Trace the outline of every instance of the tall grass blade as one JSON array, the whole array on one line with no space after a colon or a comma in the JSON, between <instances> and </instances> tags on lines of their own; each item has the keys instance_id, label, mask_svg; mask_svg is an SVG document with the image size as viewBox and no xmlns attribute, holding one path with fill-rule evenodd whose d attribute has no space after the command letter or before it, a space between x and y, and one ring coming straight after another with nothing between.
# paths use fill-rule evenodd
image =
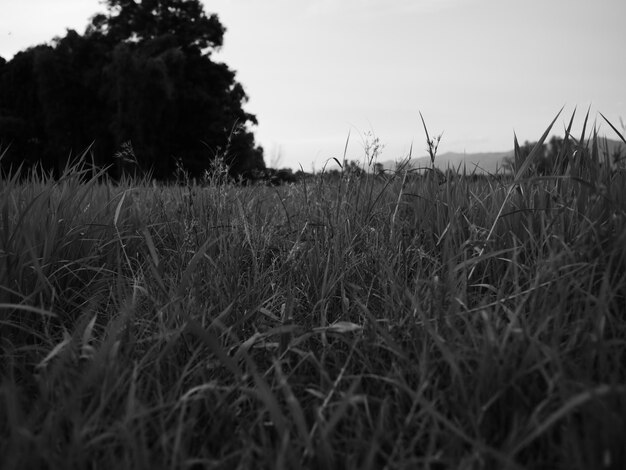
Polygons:
<instances>
[{"instance_id":1,"label":"tall grass blade","mask_svg":"<svg viewBox=\"0 0 626 470\"><path fill-rule=\"evenodd\" d=\"M556 121L560 115L564 108L561 109L545 131L542 136L532 149L530 153L526 158L521 167L518 169L513 182L509 191L509 195L514 185L519 183L523 178L525 173L530 166L533 162L536 156L539 155L543 148L543 145L550 132ZM505 204L507 199L504 200Z\"/></svg>"},{"instance_id":2,"label":"tall grass blade","mask_svg":"<svg viewBox=\"0 0 626 470\"><path fill-rule=\"evenodd\" d=\"M579 144L581 148L585 147L585 144L584 144L586 136L586 132L591 106L589 106L584 119L582 128L581 135L579 142Z\"/></svg>"},{"instance_id":3,"label":"tall grass blade","mask_svg":"<svg viewBox=\"0 0 626 470\"><path fill-rule=\"evenodd\" d=\"M419 113L423 127L425 132L428 145L428 150L431 161L431 165L434 165L435 156L432 149L431 139L430 138L425 121L421 112L420 110Z\"/></svg>"},{"instance_id":4,"label":"tall grass blade","mask_svg":"<svg viewBox=\"0 0 626 470\"><path fill-rule=\"evenodd\" d=\"M116 209L114 215L113 224L117 227L120 214L122 206L125 200L127 194L129 190L127 190L122 193L122 196L116 207Z\"/></svg>"},{"instance_id":5,"label":"tall grass blade","mask_svg":"<svg viewBox=\"0 0 626 470\"><path fill-rule=\"evenodd\" d=\"M20 310L25 312L34 313L46 317L57 317L57 314L54 313L42 308L26 305L18 304L2 303L0 306L0 310Z\"/></svg>"},{"instance_id":6,"label":"tall grass blade","mask_svg":"<svg viewBox=\"0 0 626 470\"><path fill-rule=\"evenodd\" d=\"M520 168L518 169L513 182L509 185L504 199L501 204L497 214L484 241L485 243L489 241L501 216L511 194L513 190L523 178L525 173L532 163L535 157L539 154L542 149L543 144L548 136L553 126L564 108L561 109L550 124L524 161ZM485 250L485 244L479 249L478 257L482 256ZM468 279L471 279L476 268L475 264L468 275Z\"/></svg>"},{"instance_id":7,"label":"tall grass blade","mask_svg":"<svg viewBox=\"0 0 626 470\"><path fill-rule=\"evenodd\" d=\"M280 361L274 359L274 368L277 379L280 385L286 402L296 427L299 437L304 441L306 449L306 453L310 455L313 453L313 445L310 436L303 409L290 386L282 369L282 365Z\"/></svg>"},{"instance_id":8,"label":"tall grass blade","mask_svg":"<svg viewBox=\"0 0 626 470\"><path fill-rule=\"evenodd\" d=\"M614 125L600 112L601 113L599 113L602 117L608 124L621 140L626 144L626 139Z\"/></svg>"},{"instance_id":9,"label":"tall grass blade","mask_svg":"<svg viewBox=\"0 0 626 470\"><path fill-rule=\"evenodd\" d=\"M192 275L193 276L195 268L200 259L204 257L205 254L208 249L219 241L222 237L206 240L193 256L189 262L186 268L181 277L180 283L178 289L178 294L182 296L184 293L185 289L189 286Z\"/></svg>"}]
</instances>

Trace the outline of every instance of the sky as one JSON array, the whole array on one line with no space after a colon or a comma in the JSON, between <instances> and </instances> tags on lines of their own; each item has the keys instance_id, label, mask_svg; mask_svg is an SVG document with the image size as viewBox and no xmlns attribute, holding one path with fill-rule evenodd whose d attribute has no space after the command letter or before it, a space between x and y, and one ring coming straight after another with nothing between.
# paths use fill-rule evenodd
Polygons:
<instances>
[{"instance_id":1,"label":"sky","mask_svg":"<svg viewBox=\"0 0 626 470\"><path fill-rule=\"evenodd\" d=\"M438 152L498 152L512 149L514 131L520 141L536 141L564 105L564 111L554 127L559 136L576 107L578 129L589 106L602 134L615 136L598 114L599 110L620 129L620 118L626 119L626 0L204 0L206 13L216 13L227 30L223 48L213 57L235 70L250 99L244 108L257 116L256 139L264 147L267 166L319 171L330 158L342 159L348 141L347 159L362 160L367 144L378 138L383 147L379 160L401 160L413 148L413 157L425 155L426 141L420 117L421 111L431 136L443 134ZM82 33L92 15L105 9L98 0L0 0L0 55L8 60L18 51L65 34L67 27Z\"/></svg>"}]
</instances>

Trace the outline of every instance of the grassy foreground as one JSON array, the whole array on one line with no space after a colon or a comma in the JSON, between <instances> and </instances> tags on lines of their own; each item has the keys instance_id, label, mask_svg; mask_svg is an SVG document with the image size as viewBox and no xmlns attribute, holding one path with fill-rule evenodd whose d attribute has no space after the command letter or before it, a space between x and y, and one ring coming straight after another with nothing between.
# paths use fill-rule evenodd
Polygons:
<instances>
[{"instance_id":1,"label":"grassy foreground","mask_svg":"<svg viewBox=\"0 0 626 470\"><path fill-rule=\"evenodd\" d=\"M581 138L568 137L551 176L533 175L534 153L516 162L516 174L508 178L479 178L463 175L442 182L433 171L421 176L404 172L374 177L345 172L340 178L317 177L286 187L237 187L215 179L208 185L159 186L135 179L113 185L77 167L56 181L37 175L0 181L0 467L68 469L255 468L385 469L626 468L626 173L604 162L600 139L583 133Z\"/></svg>"}]
</instances>

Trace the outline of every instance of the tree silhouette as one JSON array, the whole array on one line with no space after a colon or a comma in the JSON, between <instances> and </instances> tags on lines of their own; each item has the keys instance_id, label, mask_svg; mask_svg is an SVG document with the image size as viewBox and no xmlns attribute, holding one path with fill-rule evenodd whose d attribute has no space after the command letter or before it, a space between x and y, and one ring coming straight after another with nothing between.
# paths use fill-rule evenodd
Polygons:
<instances>
[{"instance_id":1,"label":"tree silhouette","mask_svg":"<svg viewBox=\"0 0 626 470\"><path fill-rule=\"evenodd\" d=\"M170 37L182 48L187 52L193 51L209 53L223 44L223 37L225 30L216 15L206 16L201 3L197 0L142 0L138 2L134 0L106 0L108 13L95 15L88 30L88 34L99 33L107 37L115 43L131 41L141 43L159 38Z\"/></svg>"},{"instance_id":2,"label":"tree silhouette","mask_svg":"<svg viewBox=\"0 0 626 470\"><path fill-rule=\"evenodd\" d=\"M262 149L256 145L250 126L257 123L255 116L242 110L247 98L243 88L227 65L212 60L211 54L222 46L225 29L216 15L206 16L199 0L105 0L106 12L94 15L83 36L71 30L62 38L56 38L51 45L38 46L19 53L10 61L0 65L0 142L11 143L10 155L1 164L39 161L45 169L58 172L70 157L90 146L96 165L111 165L116 175L131 170L125 161L113 158L125 144L132 143L137 163L142 171L152 171L156 178L170 178L179 160L191 176L201 176L213 159L219 156L230 165L232 176L265 168Z\"/></svg>"},{"instance_id":3,"label":"tree silhouette","mask_svg":"<svg viewBox=\"0 0 626 470\"><path fill-rule=\"evenodd\" d=\"M561 174L565 170L563 158L565 142L563 138L556 136L552 136L548 142L542 144L534 160L529 168L529 173L534 175L543 176ZM537 144L537 142L532 142L526 141L515 149L516 155L504 159L503 167L508 171L514 173L518 170Z\"/></svg>"}]
</instances>

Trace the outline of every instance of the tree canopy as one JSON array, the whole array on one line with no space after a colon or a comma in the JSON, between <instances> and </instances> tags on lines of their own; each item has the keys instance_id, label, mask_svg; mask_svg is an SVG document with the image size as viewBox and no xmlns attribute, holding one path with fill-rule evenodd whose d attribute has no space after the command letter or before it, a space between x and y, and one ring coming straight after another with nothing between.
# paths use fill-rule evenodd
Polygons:
<instances>
[{"instance_id":1,"label":"tree canopy","mask_svg":"<svg viewBox=\"0 0 626 470\"><path fill-rule=\"evenodd\" d=\"M234 176L265 169L262 148L256 145L251 129L257 122L256 117L243 109L247 96L235 73L225 64L212 60L212 53L222 46L225 29L216 15L207 16L199 0L105 0L106 12L95 15L82 35L70 29L64 37L54 39L50 45L40 45L21 52L8 62L0 61L0 144L5 151L2 166L40 162L44 169L59 172L70 158L89 148L94 163L99 166L110 165L115 176L130 171L151 171L155 178L167 179L180 163L193 176L201 176L217 156L223 157ZM114 158L130 150L133 158Z\"/></svg>"}]
</instances>

